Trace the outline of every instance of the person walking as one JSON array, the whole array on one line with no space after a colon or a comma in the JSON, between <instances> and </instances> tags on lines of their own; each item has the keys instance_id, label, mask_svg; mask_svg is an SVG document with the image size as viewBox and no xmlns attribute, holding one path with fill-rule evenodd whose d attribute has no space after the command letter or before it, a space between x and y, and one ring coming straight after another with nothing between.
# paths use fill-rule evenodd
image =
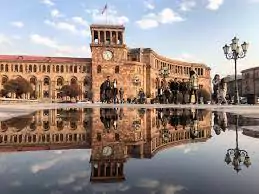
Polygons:
<instances>
[{"instance_id":1,"label":"person walking","mask_svg":"<svg viewBox=\"0 0 259 194\"><path fill-rule=\"evenodd\" d=\"M123 103L124 90L121 88L119 90L120 103Z\"/></svg>"},{"instance_id":2,"label":"person walking","mask_svg":"<svg viewBox=\"0 0 259 194\"><path fill-rule=\"evenodd\" d=\"M219 85L219 94L218 98L220 102L220 104L225 103L223 104L228 104L226 99L227 91L227 84L225 80L225 78L222 78Z\"/></svg>"},{"instance_id":3,"label":"person walking","mask_svg":"<svg viewBox=\"0 0 259 194\"><path fill-rule=\"evenodd\" d=\"M197 104L198 102L198 91L199 87L198 82L198 76L195 70L193 68L190 72L190 95L189 99L191 104L192 102L192 95L196 96L195 97L195 101L194 104Z\"/></svg>"},{"instance_id":4,"label":"person walking","mask_svg":"<svg viewBox=\"0 0 259 194\"><path fill-rule=\"evenodd\" d=\"M216 103L217 105L218 101L219 89L220 82L221 80L219 74L216 74L213 79L212 81L213 87L213 96L212 94L214 103Z\"/></svg>"}]
</instances>

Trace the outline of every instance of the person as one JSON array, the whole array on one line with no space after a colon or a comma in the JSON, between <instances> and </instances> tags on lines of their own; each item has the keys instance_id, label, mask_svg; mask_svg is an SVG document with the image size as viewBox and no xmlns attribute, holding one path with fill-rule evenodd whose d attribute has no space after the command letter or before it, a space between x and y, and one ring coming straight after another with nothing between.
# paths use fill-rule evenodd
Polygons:
<instances>
[{"instance_id":1,"label":"person","mask_svg":"<svg viewBox=\"0 0 259 194\"><path fill-rule=\"evenodd\" d=\"M118 92L117 85L117 81L118 80L114 79L112 89L113 87L113 99L114 103L117 103L117 96Z\"/></svg>"},{"instance_id":2,"label":"person","mask_svg":"<svg viewBox=\"0 0 259 194\"><path fill-rule=\"evenodd\" d=\"M223 104L228 104L227 99L226 101L227 89L227 84L224 78L222 78L219 85L219 94L218 99L220 100L220 104L225 103Z\"/></svg>"},{"instance_id":3,"label":"person","mask_svg":"<svg viewBox=\"0 0 259 194\"><path fill-rule=\"evenodd\" d=\"M219 88L220 80L220 76L217 74L216 74L213 79L212 81L213 87L213 100L217 105L218 101L218 97L217 99L219 92Z\"/></svg>"},{"instance_id":4,"label":"person","mask_svg":"<svg viewBox=\"0 0 259 194\"><path fill-rule=\"evenodd\" d=\"M110 76L107 76L107 78L104 85L106 86L104 86L105 90L105 98L106 102L110 103L109 102L111 97L111 89Z\"/></svg>"},{"instance_id":5,"label":"person","mask_svg":"<svg viewBox=\"0 0 259 194\"><path fill-rule=\"evenodd\" d=\"M175 104L177 104L177 95L179 91L179 84L177 80L177 78L175 78L173 82L172 81L170 85L170 89L172 92L172 102Z\"/></svg>"},{"instance_id":6,"label":"person","mask_svg":"<svg viewBox=\"0 0 259 194\"><path fill-rule=\"evenodd\" d=\"M120 103L123 103L123 99L124 91L121 87L119 90Z\"/></svg>"},{"instance_id":7,"label":"person","mask_svg":"<svg viewBox=\"0 0 259 194\"><path fill-rule=\"evenodd\" d=\"M198 83L198 76L195 70L193 68L190 72L190 95L189 100L190 98L190 103L192 103L192 96L194 93L195 99L194 105L195 104L199 103L198 102L198 86L199 88Z\"/></svg>"},{"instance_id":8,"label":"person","mask_svg":"<svg viewBox=\"0 0 259 194\"><path fill-rule=\"evenodd\" d=\"M186 104L185 97L186 94L188 90L187 86L187 82L186 84L185 79L182 79L182 82L180 83L179 90L182 94L182 104Z\"/></svg>"}]
</instances>

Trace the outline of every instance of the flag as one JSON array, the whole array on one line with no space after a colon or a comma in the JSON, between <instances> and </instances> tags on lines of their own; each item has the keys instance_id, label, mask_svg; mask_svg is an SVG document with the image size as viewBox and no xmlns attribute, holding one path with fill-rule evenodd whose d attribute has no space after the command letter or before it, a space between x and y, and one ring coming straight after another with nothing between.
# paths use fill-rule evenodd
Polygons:
<instances>
[{"instance_id":1,"label":"flag","mask_svg":"<svg viewBox=\"0 0 259 194\"><path fill-rule=\"evenodd\" d=\"M106 3L102 11L102 16L104 14L107 9L108 8L107 3Z\"/></svg>"}]
</instances>

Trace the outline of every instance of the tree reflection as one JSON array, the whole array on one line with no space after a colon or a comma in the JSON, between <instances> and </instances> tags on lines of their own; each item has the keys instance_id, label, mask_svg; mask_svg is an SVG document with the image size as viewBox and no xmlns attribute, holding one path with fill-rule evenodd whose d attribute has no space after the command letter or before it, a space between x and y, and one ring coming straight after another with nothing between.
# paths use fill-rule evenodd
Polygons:
<instances>
[{"instance_id":1,"label":"tree reflection","mask_svg":"<svg viewBox=\"0 0 259 194\"><path fill-rule=\"evenodd\" d=\"M34 114L32 114L28 115L19 117L15 117L8 120L2 122L2 125L7 127L6 129L7 131L7 128L13 128L18 131L20 131L28 126L32 123L33 115Z\"/></svg>"}]
</instances>

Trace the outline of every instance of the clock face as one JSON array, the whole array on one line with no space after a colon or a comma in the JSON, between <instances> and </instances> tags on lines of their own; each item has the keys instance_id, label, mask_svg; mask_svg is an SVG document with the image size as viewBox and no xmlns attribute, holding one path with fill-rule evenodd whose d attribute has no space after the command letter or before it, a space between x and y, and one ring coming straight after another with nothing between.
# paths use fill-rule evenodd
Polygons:
<instances>
[{"instance_id":1,"label":"clock face","mask_svg":"<svg viewBox=\"0 0 259 194\"><path fill-rule=\"evenodd\" d=\"M106 156L110 156L112 153L112 148L109 146L105 146L103 149L103 155Z\"/></svg>"},{"instance_id":2,"label":"clock face","mask_svg":"<svg viewBox=\"0 0 259 194\"><path fill-rule=\"evenodd\" d=\"M113 53L111 51L107 50L103 52L103 58L106 60L111 60L113 57Z\"/></svg>"}]
</instances>

